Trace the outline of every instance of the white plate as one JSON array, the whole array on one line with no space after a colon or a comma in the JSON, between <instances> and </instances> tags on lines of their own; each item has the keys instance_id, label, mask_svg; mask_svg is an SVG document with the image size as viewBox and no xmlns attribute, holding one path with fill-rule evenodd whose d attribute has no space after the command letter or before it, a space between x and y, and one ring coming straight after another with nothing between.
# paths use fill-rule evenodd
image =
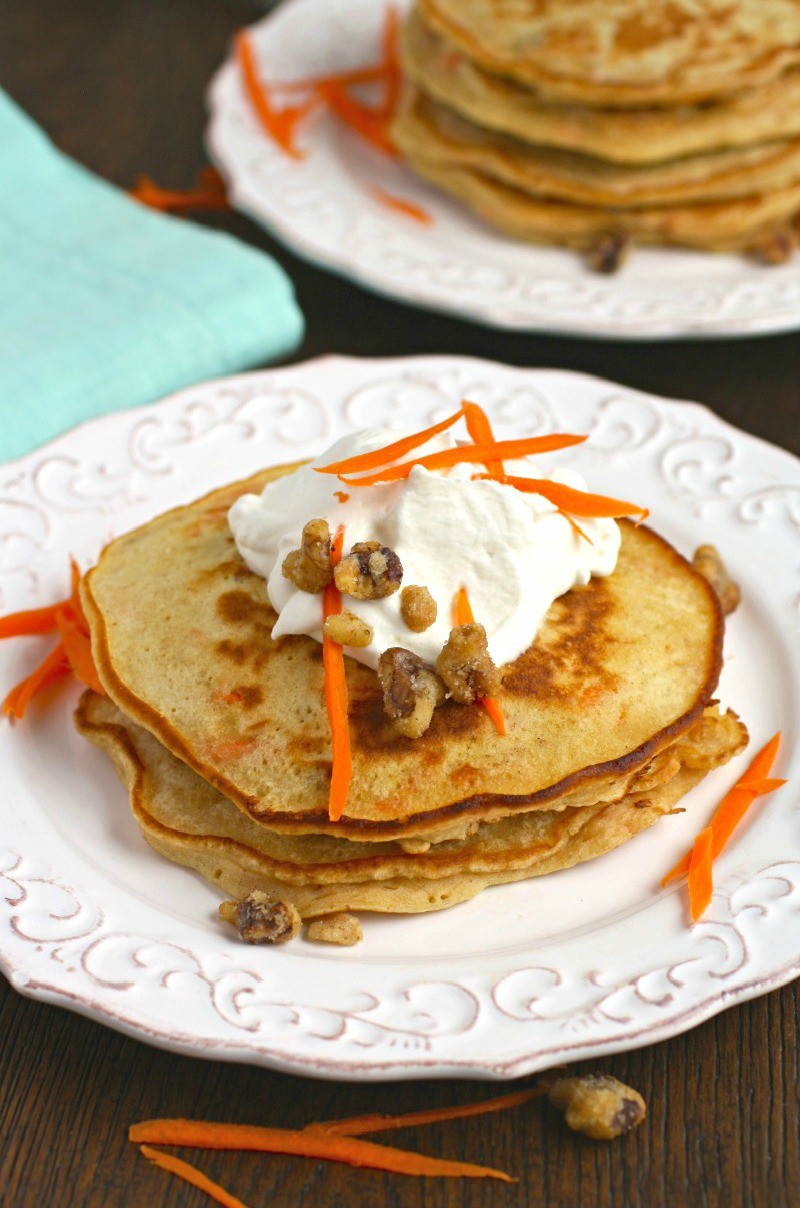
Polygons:
<instances>
[{"instance_id":1,"label":"white plate","mask_svg":"<svg viewBox=\"0 0 800 1208\"><path fill-rule=\"evenodd\" d=\"M308 157L301 162L289 158L265 135L244 95L236 65L230 58L215 76L208 94L210 119L206 137L210 155L225 175L233 204L263 224L299 254L389 296L504 328L615 338L718 336L786 331L800 327L800 257L781 267L762 266L743 257L658 249L638 249L619 273L609 278L588 271L577 254L565 250L528 246L505 238L328 117L314 119L301 131L300 142ZM386 5L378 0L289 0L251 29L264 80L284 81L375 62ZM421 205L435 220L430 228L388 209L373 196L376 187Z\"/></svg>"},{"instance_id":2,"label":"white plate","mask_svg":"<svg viewBox=\"0 0 800 1208\"><path fill-rule=\"evenodd\" d=\"M553 1064L650 1043L684 1030L727 1006L789 981L800 970L800 835L797 780L800 749L800 465L792 456L731 428L699 405L664 401L595 379L563 372L519 370L461 357L363 361L330 358L196 386L149 407L93 421L0 471L0 612L39 605L66 594L70 552L88 565L111 536L263 464L292 460L319 451L350 428L392 420L414 430L449 412L465 393L485 405L502 437L565 428L590 433L588 444L557 457L580 467L596 490L619 493L650 506L654 525L686 553L702 540L716 542L744 587L744 603L730 620L721 697L740 711L753 736L749 752L713 774L686 800L687 814L665 819L612 854L553 876L493 889L452 910L415 917L366 918L364 943L353 949L324 949L301 940L279 950L246 947L215 919L219 895L197 876L157 857L141 840L108 759L74 733L69 716L78 689L62 686L48 708L34 707L21 724L0 726L0 957L15 987L169 1048L329 1077L377 1079L460 1074L508 1079ZM776 773L791 779L786 787L759 802L716 865L714 902L700 924L689 926L685 887L658 888L661 877L683 852L756 749L781 727L785 738ZM0 685L11 686L41 657L51 640L31 638L0 643Z\"/></svg>"}]
</instances>

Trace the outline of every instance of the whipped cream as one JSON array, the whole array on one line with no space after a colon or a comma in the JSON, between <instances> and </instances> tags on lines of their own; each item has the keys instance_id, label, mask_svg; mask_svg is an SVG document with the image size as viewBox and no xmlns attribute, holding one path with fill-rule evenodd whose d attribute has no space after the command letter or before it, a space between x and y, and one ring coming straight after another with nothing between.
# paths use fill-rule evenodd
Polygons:
<instances>
[{"instance_id":1,"label":"whipped cream","mask_svg":"<svg viewBox=\"0 0 800 1208\"><path fill-rule=\"evenodd\" d=\"M260 495L248 494L239 498L229 510L229 522L238 549L251 571L268 579L268 597L279 616L272 637L301 633L322 641L322 596L301 591L281 572L285 556L300 545L303 526L311 519L326 518L333 534L344 525L344 553L357 542L376 540L397 552L403 567L402 587L416 584L427 587L439 607L436 622L423 633L413 633L405 624L400 613L400 591L379 600L344 599L343 606L373 627L373 641L364 648L345 647L347 654L374 669L384 649L403 646L433 665L451 632L453 599L460 586L466 587L476 620L485 627L491 656L498 666L514 660L530 646L552 602L573 587L587 584L592 575L607 576L615 569L620 543L619 528L613 519L579 519L592 544L582 539L546 499L491 480L472 480L484 467L462 464L433 473L417 465L404 481L357 488L313 469L390 444L402 434L393 429L370 429L343 438L309 465L267 484ZM437 435L409 456L419 457L458 445L450 431ZM539 464L528 458L505 462L508 475L543 477ZM579 474L565 468L548 475L553 480L583 491L587 486Z\"/></svg>"}]
</instances>

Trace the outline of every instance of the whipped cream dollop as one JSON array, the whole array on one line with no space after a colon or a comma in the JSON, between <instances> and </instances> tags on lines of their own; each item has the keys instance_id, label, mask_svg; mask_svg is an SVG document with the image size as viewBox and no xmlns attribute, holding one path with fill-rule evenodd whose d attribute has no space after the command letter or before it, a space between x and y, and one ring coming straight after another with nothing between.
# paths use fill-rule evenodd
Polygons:
<instances>
[{"instance_id":1,"label":"whipped cream dollop","mask_svg":"<svg viewBox=\"0 0 800 1208\"><path fill-rule=\"evenodd\" d=\"M364 648L345 647L347 654L374 669L382 652L392 646L404 647L434 665L451 631L453 598L461 585L466 588L476 621L485 626L490 654L497 666L514 660L530 646L552 602L575 586L586 585L592 575L607 576L615 569L620 543L619 528L613 519L579 519L592 544L582 538L547 499L491 480L472 479L483 467L464 463L439 472L415 466L404 481L365 487L346 485L334 475L316 473L316 468L392 444L401 433L391 429L368 429L343 438L313 462L266 485L260 495L243 494L229 510L229 522L238 549L251 571L267 579L269 599L279 616L272 637L301 633L322 641L322 595L303 592L281 573L285 555L300 546L303 527L310 519L326 518L333 534L344 525L344 553L357 542L375 540L397 552L403 567L402 586L425 585L438 605L437 621L422 633L411 632L401 617L400 592L375 601L343 597L343 607L363 619L373 628L373 641ZM539 463L527 458L504 463L508 475L543 478ZM458 445L450 431L435 436L409 456L418 457ZM587 487L580 475L567 469L552 472L551 479L582 491Z\"/></svg>"}]
</instances>

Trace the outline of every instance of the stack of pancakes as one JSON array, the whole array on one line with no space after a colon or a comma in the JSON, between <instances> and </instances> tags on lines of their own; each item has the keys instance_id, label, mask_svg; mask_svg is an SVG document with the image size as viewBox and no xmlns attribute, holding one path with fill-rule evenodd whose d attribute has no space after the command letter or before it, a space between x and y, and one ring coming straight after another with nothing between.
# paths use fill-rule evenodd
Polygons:
<instances>
[{"instance_id":1,"label":"stack of pancakes","mask_svg":"<svg viewBox=\"0 0 800 1208\"><path fill-rule=\"evenodd\" d=\"M305 919L346 911L422 912L454 905L490 885L537 876L603 854L671 812L689 789L743 747L747 734L735 715L721 712L711 699L721 666L723 618L712 588L668 544L650 530L625 523L617 571L555 601L534 644L504 671L501 703L509 733L501 738L483 709L448 701L436 711L430 730L417 740L398 736L384 713L377 673L346 657L353 777L345 814L336 824L328 820L331 750L320 643L304 636L271 638L275 618L263 579L250 572L235 547L225 516L240 494L258 491L287 466L229 486L112 542L82 586L95 660L108 697L85 692L76 715L79 730L110 754L129 789L134 814L146 840L165 857L194 869L237 898L255 889L293 903Z\"/></svg>"},{"instance_id":2,"label":"stack of pancakes","mask_svg":"<svg viewBox=\"0 0 800 1208\"><path fill-rule=\"evenodd\" d=\"M406 23L403 61L409 87L392 133L405 159L423 176L466 203L490 224L519 239L591 250L609 239L725 251L754 251L772 262L787 258L795 245L794 223L800 211L800 6L793 0L537 0L419 0Z\"/></svg>"}]
</instances>

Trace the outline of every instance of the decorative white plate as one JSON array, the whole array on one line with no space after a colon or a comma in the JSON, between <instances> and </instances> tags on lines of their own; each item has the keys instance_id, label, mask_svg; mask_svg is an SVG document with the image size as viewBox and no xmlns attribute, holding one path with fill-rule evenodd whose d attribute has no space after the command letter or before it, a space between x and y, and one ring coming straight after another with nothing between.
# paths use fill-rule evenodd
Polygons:
<instances>
[{"instance_id":1,"label":"decorative white plate","mask_svg":"<svg viewBox=\"0 0 800 1208\"><path fill-rule=\"evenodd\" d=\"M781 267L760 266L742 257L657 249L638 249L619 273L609 278L589 271L575 252L517 244L488 228L461 207L327 117L315 117L299 134L305 160L290 160L264 132L244 95L236 65L230 58L215 76L207 96L210 112L207 141L210 154L225 176L233 204L263 224L299 254L389 296L504 328L630 339L690 336L723 336L785 331L800 327L800 257ZM385 6L381 0L288 0L251 29L264 80L285 81L376 62ZM376 187L422 206L435 220L430 227L388 209L374 197Z\"/></svg>"},{"instance_id":2,"label":"decorative white plate","mask_svg":"<svg viewBox=\"0 0 800 1208\"><path fill-rule=\"evenodd\" d=\"M0 960L15 987L171 1049L329 1077L375 1079L462 1074L506 1079L554 1064L654 1042L689 1028L723 1008L787 982L800 971L800 640L800 464L790 455L731 428L700 406L658 399L589 377L554 371L525 371L462 357L366 361L330 358L196 386L149 407L92 421L0 471L0 612L43 604L67 593L69 553L89 565L111 536L259 466L310 456L353 427L392 421L414 430L448 413L464 394L485 405L501 437L563 428L590 433L587 445L556 456L581 468L594 488L649 504L654 526L688 554L701 540L717 543L744 589L744 601L730 621L720 698L738 709L752 732L749 752L713 774L686 799L687 813L664 820L614 853L550 877L493 889L452 910L415 917L367 917L364 943L353 949L322 948L301 939L279 950L247 947L215 919L219 895L192 873L160 859L141 840L109 760L74 733L69 716L78 688L62 685L47 709L35 704L21 724L0 723ZM759 746L781 727L785 737L775 774L791 778L783 789L758 801L716 866L714 902L699 925L689 926L685 887L658 888L661 877L683 852ZM40 659L51 641L43 637L0 642L0 683L6 690Z\"/></svg>"}]
</instances>

